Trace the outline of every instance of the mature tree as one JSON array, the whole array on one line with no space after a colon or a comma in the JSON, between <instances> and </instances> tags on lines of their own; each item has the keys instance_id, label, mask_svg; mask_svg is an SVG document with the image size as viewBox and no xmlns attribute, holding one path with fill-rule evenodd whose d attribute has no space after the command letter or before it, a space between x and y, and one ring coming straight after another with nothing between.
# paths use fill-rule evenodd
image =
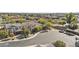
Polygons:
<instances>
[{"instance_id":1,"label":"mature tree","mask_svg":"<svg viewBox=\"0 0 79 59\"><path fill-rule=\"evenodd\" d=\"M41 18L37 21L42 24L46 24L47 20L42 18Z\"/></svg>"},{"instance_id":2,"label":"mature tree","mask_svg":"<svg viewBox=\"0 0 79 59\"><path fill-rule=\"evenodd\" d=\"M70 14L66 14L66 22L70 24L72 23L76 23L77 22L77 18L76 17L73 13L68 13Z\"/></svg>"},{"instance_id":3,"label":"mature tree","mask_svg":"<svg viewBox=\"0 0 79 59\"><path fill-rule=\"evenodd\" d=\"M72 13L70 13L66 15L66 21L69 25L69 28L74 29L78 28L77 27L77 17Z\"/></svg>"},{"instance_id":4,"label":"mature tree","mask_svg":"<svg viewBox=\"0 0 79 59\"><path fill-rule=\"evenodd\" d=\"M51 22L47 22L46 25L47 27L51 27L52 25L52 23Z\"/></svg>"},{"instance_id":5,"label":"mature tree","mask_svg":"<svg viewBox=\"0 0 79 59\"><path fill-rule=\"evenodd\" d=\"M46 29L44 30L49 29L52 27L52 23L51 22L47 22L43 27L43 29Z\"/></svg>"},{"instance_id":6,"label":"mature tree","mask_svg":"<svg viewBox=\"0 0 79 59\"><path fill-rule=\"evenodd\" d=\"M18 22L21 23L25 22L25 20L23 16L20 16Z\"/></svg>"},{"instance_id":7,"label":"mature tree","mask_svg":"<svg viewBox=\"0 0 79 59\"><path fill-rule=\"evenodd\" d=\"M9 23L11 20L11 16L10 16L6 15L8 16L3 16L4 21L5 23Z\"/></svg>"},{"instance_id":8,"label":"mature tree","mask_svg":"<svg viewBox=\"0 0 79 59\"><path fill-rule=\"evenodd\" d=\"M49 22L53 23L53 20L52 19L48 19L48 23Z\"/></svg>"},{"instance_id":9,"label":"mature tree","mask_svg":"<svg viewBox=\"0 0 79 59\"><path fill-rule=\"evenodd\" d=\"M26 21L24 19L21 19L17 21L22 24L22 23Z\"/></svg>"}]
</instances>

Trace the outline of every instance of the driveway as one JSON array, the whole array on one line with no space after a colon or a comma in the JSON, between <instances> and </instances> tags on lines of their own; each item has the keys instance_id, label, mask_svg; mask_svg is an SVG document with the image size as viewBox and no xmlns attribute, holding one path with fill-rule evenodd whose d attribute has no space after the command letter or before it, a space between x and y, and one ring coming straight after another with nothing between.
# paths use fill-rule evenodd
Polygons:
<instances>
[{"instance_id":1,"label":"driveway","mask_svg":"<svg viewBox=\"0 0 79 59\"><path fill-rule=\"evenodd\" d=\"M59 33L58 31L52 31L54 30L47 32L38 34L37 36L29 40L15 41L3 43L0 43L0 47L22 47L34 45L39 44L45 44L53 42L57 40L62 40L68 45L66 46L73 47L75 46L75 36L70 36L63 33Z\"/></svg>"}]
</instances>

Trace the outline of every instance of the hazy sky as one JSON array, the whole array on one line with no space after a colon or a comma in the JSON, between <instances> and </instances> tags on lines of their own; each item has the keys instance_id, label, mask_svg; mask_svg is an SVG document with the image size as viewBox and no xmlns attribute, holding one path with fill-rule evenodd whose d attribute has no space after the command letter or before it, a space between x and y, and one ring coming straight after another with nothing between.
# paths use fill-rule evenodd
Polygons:
<instances>
[{"instance_id":1,"label":"hazy sky","mask_svg":"<svg viewBox=\"0 0 79 59\"><path fill-rule=\"evenodd\" d=\"M35 13L40 12L50 12L48 13L53 12L79 12L79 1L77 0L1 0L0 3L0 12L37 12Z\"/></svg>"}]
</instances>

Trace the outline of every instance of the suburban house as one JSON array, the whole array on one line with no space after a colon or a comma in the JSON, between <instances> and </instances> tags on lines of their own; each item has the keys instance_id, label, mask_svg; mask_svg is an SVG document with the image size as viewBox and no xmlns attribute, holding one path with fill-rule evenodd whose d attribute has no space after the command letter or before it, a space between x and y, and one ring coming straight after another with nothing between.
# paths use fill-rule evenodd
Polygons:
<instances>
[{"instance_id":1,"label":"suburban house","mask_svg":"<svg viewBox=\"0 0 79 59\"><path fill-rule=\"evenodd\" d=\"M23 27L30 29L32 31L33 30L35 26L41 25L43 24L40 24L36 21L27 21L21 24L19 23L11 24L4 24L4 28L8 29L9 31L16 34L21 33Z\"/></svg>"},{"instance_id":2,"label":"suburban house","mask_svg":"<svg viewBox=\"0 0 79 59\"><path fill-rule=\"evenodd\" d=\"M31 21L27 21L21 25L24 26L26 28L28 28L32 31L33 30L35 26L41 25L43 25L39 23L35 20Z\"/></svg>"},{"instance_id":3,"label":"suburban house","mask_svg":"<svg viewBox=\"0 0 79 59\"><path fill-rule=\"evenodd\" d=\"M21 31L22 27L22 25L18 23L14 24L6 24L4 25L6 29L8 29L10 32L15 33L19 33Z\"/></svg>"}]
</instances>

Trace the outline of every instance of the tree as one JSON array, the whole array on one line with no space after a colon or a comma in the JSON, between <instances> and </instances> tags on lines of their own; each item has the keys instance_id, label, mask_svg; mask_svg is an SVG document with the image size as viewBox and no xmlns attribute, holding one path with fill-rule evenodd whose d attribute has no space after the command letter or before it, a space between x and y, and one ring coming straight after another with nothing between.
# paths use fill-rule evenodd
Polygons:
<instances>
[{"instance_id":1,"label":"tree","mask_svg":"<svg viewBox=\"0 0 79 59\"><path fill-rule=\"evenodd\" d=\"M3 16L4 21L5 23L9 23L12 19L11 20L11 16L6 15L8 16Z\"/></svg>"},{"instance_id":2,"label":"tree","mask_svg":"<svg viewBox=\"0 0 79 59\"><path fill-rule=\"evenodd\" d=\"M7 38L9 36L7 31L3 30L1 30L0 33L0 38Z\"/></svg>"},{"instance_id":3,"label":"tree","mask_svg":"<svg viewBox=\"0 0 79 59\"><path fill-rule=\"evenodd\" d=\"M52 19L48 19L48 23L49 22L53 23Z\"/></svg>"},{"instance_id":4,"label":"tree","mask_svg":"<svg viewBox=\"0 0 79 59\"><path fill-rule=\"evenodd\" d=\"M55 47L65 47L66 45L63 41L57 40L57 41L53 43Z\"/></svg>"},{"instance_id":5,"label":"tree","mask_svg":"<svg viewBox=\"0 0 79 59\"><path fill-rule=\"evenodd\" d=\"M14 23L12 24L16 23L16 21L11 19L10 22L10 23Z\"/></svg>"},{"instance_id":6,"label":"tree","mask_svg":"<svg viewBox=\"0 0 79 59\"><path fill-rule=\"evenodd\" d=\"M71 13L67 14L66 15L66 22L70 24L72 21L71 21L73 16L75 16Z\"/></svg>"},{"instance_id":7,"label":"tree","mask_svg":"<svg viewBox=\"0 0 79 59\"><path fill-rule=\"evenodd\" d=\"M72 13L68 13L70 14L66 14L66 21L69 25L69 28L74 29L78 28L77 27L77 17Z\"/></svg>"},{"instance_id":8,"label":"tree","mask_svg":"<svg viewBox=\"0 0 79 59\"><path fill-rule=\"evenodd\" d=\"M33 30L34 32L38 32L38 31L42 30L43 27L41 26L35 26Z\"/></svg>"},{"instance_id":9,"label":"tree","mask_svg":"<svg viewBox=\"0 0 79 59\"><path fill-rule=\"evenodd\" d=\"M22 28L22 31L25 37L25 38L31 33L29 29L26 28Z\"/></svg>"},{"instance_id":10,"label":"tree","mask_svg":"<svg viewBox=\"0 0 79 59\"><path fill-rule=\"evenodd\" d=\"M75 24L77 22L77 18L76 17L73 13L68 13L70 14L66 14L66 22L70 24L74 22Z\"/></svg>"},{"instance_id":11,"label":"tree","mask_svg":"<svg viewBox=\"0 0 79 59\"><path fill-rule=\"evenodd\" d=\"M24 21L25 23L25 20L21 19L17 21L22 24Z\"/></svg>"},{"instance_id":12,"label":"tree","mask_svg":"<svg viewBox=\"0 0 79 59\"><path fill-rule=\"evenodd\" d=\"M52 23L51 22L47 22L43 27L43 29L50 29L52 27Z\"/></svg>"},{"instance_id":13,"label":"tree","mask_svg":"<svg viewBox=\"0 0 79 59\"><path fill-rule=\"evenodd\" d=\"M47 22L46 25L47 27L51 27L52 25L52 23L51 22Z\"/></svg>"},{"instance_id":14,"label":"tree","mask_svg":"<svg viewBox=\"0 0 79 59\"><path fill-rule=\"evenodd\" d=\"M42 18L41 18L37 21L42 24L46 24L47 20L46 20Z\"/></svg>"}]
</instances>

